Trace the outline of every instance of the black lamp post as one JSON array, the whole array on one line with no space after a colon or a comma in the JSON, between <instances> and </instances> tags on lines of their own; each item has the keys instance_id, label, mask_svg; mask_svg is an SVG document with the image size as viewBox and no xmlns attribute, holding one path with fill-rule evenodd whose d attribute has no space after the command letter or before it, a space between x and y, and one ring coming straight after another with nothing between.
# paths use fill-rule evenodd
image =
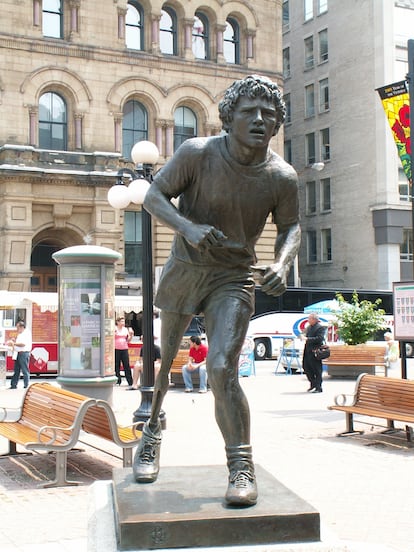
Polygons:
<instances>
[{"instance_id":1,"label":"black lamp post","mask_svg":"<svg viewBox=\"0 0 414 552\"><path fill-rule=\"evenodd\" d=\"M143 370L141 384L141 403L134 413L133 422L147 421L150 416L154 385L154 347L153 324L153 270L152 247L152 225L151 216L142 206L142 287L143 309L142 329L143 333ZM153 143L146 141L140 141L135 144L131 152L131 156L137 168L135 172L130 169L121 169L118 173L118 183L108 191L108 202L115 208L125 208L131 202L142 205L147 191L153 179L153 165L157 162L159 155L158 149ZM132 180L127 187L122 184L125 173ZM162 412L161 417L165 425L165 416Z\"/></svg>"}]
</instances>

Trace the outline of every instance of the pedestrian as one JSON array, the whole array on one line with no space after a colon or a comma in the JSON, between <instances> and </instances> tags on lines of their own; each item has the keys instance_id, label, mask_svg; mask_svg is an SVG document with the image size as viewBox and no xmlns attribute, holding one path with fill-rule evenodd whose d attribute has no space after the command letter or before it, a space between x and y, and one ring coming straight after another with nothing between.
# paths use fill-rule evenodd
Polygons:
<instances>
[{"instance_id":1,"label":"pedestrian","mask_svg":"<svg viewBox=\"0 0 414 552\"><path fill-rule=\"evenodd\" d=\"M308 324L305 331L305 344L303 352L303 358L302 362L303 370L310 384L308 392L318 393L322 392L322 361L317 359L314 354L315 349L324 343L325 338L326 328L322 325L320 323L317 313L310 313L308 317Z\"/></svg>"},{"instance_id":2,"label":"pedestrian","mask_svg":"<svg viewBox=\"0 0 414 552\"><path fill-rule=\"evenodd\" d=\"M391 332L384 332L384 339L386 343L386 349L384 357L385 358L386 366L391 369L398 368L399 352L399 346L398 341L395 341Z\"/></svg>"},{"instance_id":3,"label":"pedestrian","mask_svg":"<svg viewBox=\"0 0 414 552\"><path fill-rule=\"evenodd\" d=\"M168 374L184 333L194 315L204 313L208 343L207 370L209 385L214 395L216 420L224 439L229 476L225 499L228 504L242 506L254 505L257 500L257 487L250 438L250 415L248 401L240 385L238 374L238 361L254 306L254 283L252 266L256 261L254 247L270 214L277 229L274 263L259 270L262 290L275 297L285 291L290 268L299 249L300 237L297 176L293 168L269 148L269 143L284 121L286 111L281 92L276 84L265 77L253 75L234 82L218 106L224 132L218 136L188 139L178 149L173 156L155 176L144 202L145 209L175 232L171 253L163 269L154 303L161 309L162 326L161 337L162 366L155 382L151 414L143 429L143 434L134 458L133 471L136 482L151 482L156 480L159 470L161 435L160 413L164 397L168 389ZM172 202L172 198L179 198L177 209Z\"/></svg>"},{"instance_id":4,"label":"pedestrian","mask_svg":"<svg viewBox=\"0 0 414 552\"><path fill-rule=\"evenodd\" d=\"M132 386L133 382L129 359L129 343L133 336L133 330L125 326L125 317L119 317L116 319L115 338L115 372L117 379L117 385L121 385L122 378L121 377L121 363L125 377L129 386Z\"/></svg>"},{"instance_id":5,"label":"pedestrian","mask_svg":"<svg viewBox=\"0 0 414 552\"><path fill-rule=\"evenodd\" d=\"M193 391L192 375L197 369L199 372L199 378L200 382L199 387L199 393L207 393L207 379L206 360L208 352L208 347L202 343L201 339L197 336L191 336L190 339L191 344L189 351L189 356L187 364L182 367L182 373L185 386L185 392L189 393Z\"/></svg>"},{"instance_id":6,"label":"pedestrian","mask_svg":"<svg viewBox=\"0 0 414 552\"><path fill-rule=\"evenodd\" d=\"M30 331L26 326L24 321L19 321L16 325L17 334L15 338L10 339L7 343L7 345L12 347L12 356L14 359L14 371L11 380L10 389L16 389L17 387L20 376L20 372L22 372L24 389L28 387L30 379L30 372L29 367L30 353L32 349L32 335Z\"/></svg>"},{"instance_id":7,"label":"pedestrian","mask_svg":"<svg viewBox=\"0 0 414 552\"><path fill-rule=\"evenodd\" d=\"M133 382L131 386L127 387L127 390L137 390L139 386L140 378L143 371L143 353L144 347L141 347L140 353L140 357L135 363L132 374L133 378ZM153 352L154 374L154 378L156 378L160 369L161 351L159 346L155 344L155 340L154 338Z\"/></svg>"}]
</instances>

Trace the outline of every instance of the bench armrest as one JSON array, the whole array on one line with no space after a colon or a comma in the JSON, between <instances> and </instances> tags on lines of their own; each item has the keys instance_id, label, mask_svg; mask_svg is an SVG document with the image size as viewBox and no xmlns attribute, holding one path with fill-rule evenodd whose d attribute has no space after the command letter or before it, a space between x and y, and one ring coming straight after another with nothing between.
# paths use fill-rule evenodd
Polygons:
<instances>
[{"instance_id":1,"label":"bench armrest","mask_svg":"<svg viewBox=\"0 0 414 552\"><path fill-rule=\"evenodd\" d=\"M355 404L356 395L354 394L339 394L334 397L334 401L336 406L351 406Z\"/></svg>"},{"instance_id":2,"label":"bench armrest","mask_svg":"<svg viewBox=\"0 0 414 552\"><path fill-rule=\"evenodd\" d=\"M140 438L140 434L142 434L142 431L145 424L145 422L141 421L134 423L130 425L122 426L118 426L120 430L121 429L131 429L133 433L136 438Z\"/></svg>"},{"instance_id":3,"label":"bench armrest","mask_svg":"<svg viewBox=\"0 0 414 552\"><path fill-rule=\"evenodd\" d=\"M19 420L21 416L21 408L18 407L14 408L10 408L0 407L0 422L15 422Z\"/></svg>"},{"instance_id":4,"label":"bench armrest","mask_svg":"<svg viewBox=\"0 0 414 552\"><path fill-rule=\"evenodd\" d=\"M68 440L72 439L72 433L76 428L76 424L72 424L74 425L64 427L54 426L42 426L37 432L38 440L39 444L49 445L53 445L56 440L58 432L68 432Z\"/></svg>"}]
</instances>

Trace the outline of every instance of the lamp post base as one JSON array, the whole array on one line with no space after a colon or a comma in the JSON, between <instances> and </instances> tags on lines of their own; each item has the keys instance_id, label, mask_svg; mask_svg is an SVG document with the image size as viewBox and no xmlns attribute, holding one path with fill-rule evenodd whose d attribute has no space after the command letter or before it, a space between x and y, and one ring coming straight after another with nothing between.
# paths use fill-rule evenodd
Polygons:
<instances>
[{"instance_id":1,"label":"lamp post base","mask_svg":"<svg viewBox=\"0 0 414 552\"><path fill-rule=\"evenodd\" d=\"M151 415L151 410L153 394L154 387L140 387L141 397L141 403L138 408L133 415L133 423L142 422L147 422ZM166 417L165 413L162 409L159 416L162 430L166 430Z\"/></svg>"}]
</instances>

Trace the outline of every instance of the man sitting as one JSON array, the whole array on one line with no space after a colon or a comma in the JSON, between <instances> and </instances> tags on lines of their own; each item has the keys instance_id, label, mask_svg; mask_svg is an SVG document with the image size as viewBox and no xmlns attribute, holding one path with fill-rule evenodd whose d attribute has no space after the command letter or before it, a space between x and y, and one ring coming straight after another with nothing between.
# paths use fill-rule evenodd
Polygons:
<instances>
[{"instance_id":1,"label":"man sitting","mask_svg":"<svg viewBox=\"0 0 414 552\"><path fill-rule=\"evenodd\" d=\"M199 369L200 385L199 393L207 393L207 382L206 359L208 351L208 347L202 343L200 338L196 336L192 336L190 339L191 343L189 353L188 363L182 367L182 373L185 386L185 392L189 393L193 391L192 374L195 370Z\"/></svg>"}]
</instances>

